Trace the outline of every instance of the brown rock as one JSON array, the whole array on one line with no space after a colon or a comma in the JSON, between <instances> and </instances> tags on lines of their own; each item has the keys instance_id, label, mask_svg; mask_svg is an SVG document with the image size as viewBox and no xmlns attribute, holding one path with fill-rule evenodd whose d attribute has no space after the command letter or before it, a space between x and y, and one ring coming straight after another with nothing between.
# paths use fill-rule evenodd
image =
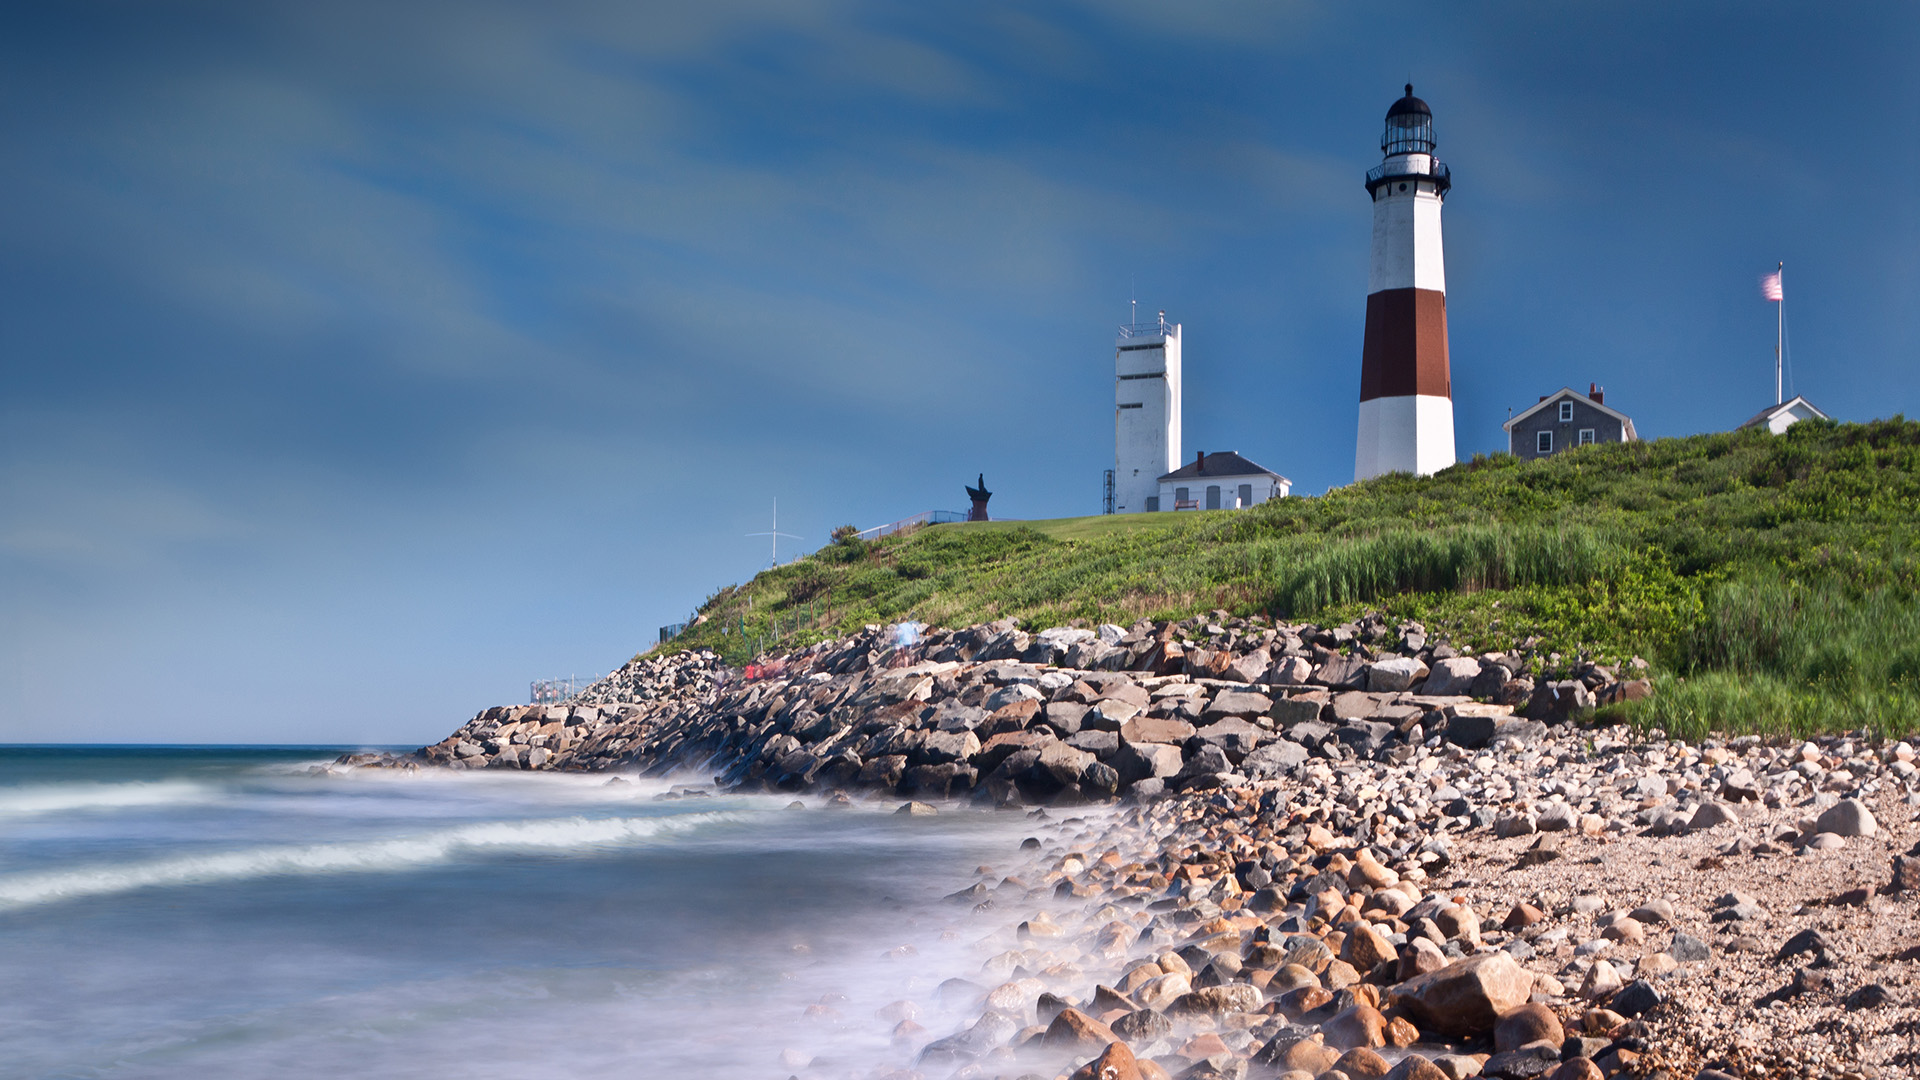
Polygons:
<instances>
[{"instance_id":1,"label":"brown rock","mask_svg":"<svg viewBox=\"0 0 1920 1080\"><path fill-rule=\"evenodd\" d=\"M1363 921L1354 924L1342 945L1341 958L1353 966L1357 972L1369 972L1382 963L1397 959L1396 947L1370 924Z\"/></svg>"},{"instance_id":2,"label":"brown rock","mask_svg":"<svg viewBox=\"0 0 1920 1080\"><path fill-rule=\"evenodd\" d=\"M1331 992L1318 986L1305 986L1288 991L1278 996L1275 1001L1282 1012L1291 1017L1297 1017L1326 1005L1334 998Z\"/></svg>"},{"instance_id":3,"label":"brown rock","mask_svg":"<svg viewBox=\"0 0 1920 1080\"><path fill-rule=\"evenodd\" d=\"M1516 903L1503 921L1502 927L1509 932L1525 928L1541 921L1544 917L1544 911L1528 903Z\"/></svg>"},{"instance_id":4,"label":"brown rock","mask_svg":"<svg viewBox=\"0 0 1920 1080\"><path fill-rule=\"evenodd\" d=\"M1333 1067L1341 1056L1323 1043L1320 1033L1305 1036L1291 1035L1277 1036L1257 1051L1252 1058L1255 1063L1271 1067L1277 1071L1300 1070L1316 1076Z\"/></svg>"},{"instance_id":5,"label":"brown rock","mask_svg":"<svg viewBox=\"0 0 1920 1080\"><path fill-rule=\"evenodd\" d=\"M1194 1060L1208 1058L1220 1054L1230 1053L1231 1049L1216 1033L1206 1032L1195 1036L1178 1048L1177 1052L1180 1056Z\"/></svg>"},{"instance_id":6,"label":"brown rock","mask_svg":"<svg viewBox=\"0 0 1920 1080\"><path fill-rule=\"evenodd\" d=\"M1358 889L1364 887L1379 889L1395 884L1399 881L1399 875L1394 871L1380 864L1368 849L1362 847L1354 864L1349 871L1347 879L1350 888Z\"/></svg>"},{"instance_id":7,"label":"brown rock","mask_svg":"<svg viewBox=\"0 0 1920 1080\"><path fill-rule=\"evenodd\" d=\"M1604 1074L1592 1060L1585 1058L1573 1058L1562 1063L1549 1075L1548 1080L1604 1080Z\"/></svg>"},{"instance_id":8,"label":"brown rock","mask_svg":"<svg viewBox=\"0 0 1920 1080\"><path fill-rule=\"evenodd\" d=\"M1503 1014L1527 1001L1532 987L1532 976L1502 950L1470 957L1403 983L1393 992L1393 997L1421 1027L1448 1035L1474 1036L1491 1030Z\"/></svg>"},{"instance_id":9,"label":"brown rock","mask_svg":"<svg viewBox=\"0 0 1920 1080\"><path fill-rule=\"evenodd\" d=\"M1557 1046L1565 1040L1564 1028L1558 1016L1544 1005L1528 1003L1519 1006L1501 1016L1494 1029L1495 1048L1500 1052L1516 1049L1527 1044L1546 1040Z\"/></svg>"},{"instance_id":10,"label":"brown rock","mask_svg":"<svg viewBox=\"0 0 1920 1080\"><path fill-rule=\"evenodd\" d=\"M1105 1048L1099 1056L1073 1073L1070 1080L1144 1080L1139 1064L1126 1044L1122 1042L1114 1042Z\"/></svg>"},{"instance_id":11,"label":"brown rock","mask_svg":"<svg viewBox=\"0 0 1920 1080\"><path fill-rule=\"evenodd\" d=\"M1059 1049L1086 1052L1120 1041L1106 1025L1076 1008L1064 1009L1053 1021L1042 1036L1041 1045L1049 1049Z\"/></svg>"},{"instance_id":12,"label":"brown rock","mask_svg":"<svg viewBox=\"0 0 1920 1080\"><path fill-rule=\"evenodd\" d=\"M1326 988L1337 990L1352 986L1360 982L1361 977L1353 966L1342 960L1333 960L1328 966L1322 977Z\"/></svg>"},{"instance_id":13,"label":"brown rock","mask_svg":"<svg viewBox=\"0 0 1920 1080\"><path fill-rule=\"evenodd\" d=\"M1438 970L1448 964L1448 959L1438 944L1425 937L1414 937L1400 950L1400 965L1398 974L1401 981Z\"/></svg>"},{"instance_id":14,"label":"brown rock","mask_svg":"<svg viewBox=\"0 0 1920 1080\"><path fill-rule=\"evenodd\" d=\"M1610 1038L1628 1022L1626 1017L1609 1009L1601 1008L1587 1009L1582 1018L1582 1029L1588 1037L1606 1037Z\"/></svg>"},{"instance_id":15,"label":"brown rock","mask_svg":"<svg viewBox=\"0 0 1920 1080\"><path fill-rule=\"evenodd\" d=\"M1469 946L1477 946L1480 940L1479 919L1472 909L1461 905L1449 905L1440 909L1434 917L1435 924L1448 939L1456 939Z\"/></svg>"},{"instance_id":16,"label":"brown rock","mask_svg":"<svg viewBox=\"0 0 1920 1080\"><path fill-rule=\"evenodd\" d=\"M1334 1064L1333 1068L1345 1074L1352 1080L1378 1080L1389 1072L1391 1067L1381 1056L1372 1050L1362 1047L1356 1047L1341 1055Z\"/></svg>"},{"instance_id":17,"label":"brown rock","mask_svg":"<svg viewBox=\"0 0 1920 1080\"><path fill-rule=\"evenodd\" d=\"M1610 924L1602 933L1602 937L1608 940L1632 944L1643 944L1645 940L1645 927L1639 921L1629 917L1623 917Z\"/></svg>"},{"instance_id":18,"label":"brown rock","mask_svg":"<svg viewBox=\"0 0 1920 1080\"><path fill-rule=\"evenodd\" d=\"M1328 1044L1343 1050L1359 1047L1378 1047L1386 1044L1385 1034L1386 1018L1375 1008L1362 1004L1345 1010L1328 1020L1320 1028Z\"/></svg>"},{"instance_id":19,"label":"brown rock","mask_svg":"<svg viewBox=\"0 0 1920 1080\"><path fill-rule=\"evenodd\" d=\"M1410 1054L1399 1062L1387 1075L1386 1080L1450 1080L1449 1075L1427 1058L1417 1054Z\"/></svg>"},{"instance_id":20,"label":"brown rock","mask_svg":"<svg viewBox=\"0 0 1920 1080\"><path fill-rule=\"evenodd\" d=\"M1420 1034L1416 1026L1404 1017L1396 1016L1388 1021L1384 1034L1388 1045L1398 1048L1408 1047L1420 1041Z\"/></svg>"}]
</instances>

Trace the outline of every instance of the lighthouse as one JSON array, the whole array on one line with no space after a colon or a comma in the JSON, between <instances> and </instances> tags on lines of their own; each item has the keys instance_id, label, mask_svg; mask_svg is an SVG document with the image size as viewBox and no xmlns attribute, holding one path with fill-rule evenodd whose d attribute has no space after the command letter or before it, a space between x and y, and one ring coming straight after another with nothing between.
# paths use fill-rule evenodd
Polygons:
<instances>
[{"instance_id":1,"label":"lighthouse","mask_svg":"<svg viewBox=\"0 0 1920 1080\"><path fill-rule=\"evenodd\" d=\"M1426 475L1456 463L1448 350L1441 210L1450 185L1449 168L1436 159L1432 112L1407 84L1405 95L1388 109L1382 141L1383 163L1368 172L1365 186L1373 202L1373 229L1362 363L1355 479L1362 480L1394 471Z\"/></svg>"}]
</instances>

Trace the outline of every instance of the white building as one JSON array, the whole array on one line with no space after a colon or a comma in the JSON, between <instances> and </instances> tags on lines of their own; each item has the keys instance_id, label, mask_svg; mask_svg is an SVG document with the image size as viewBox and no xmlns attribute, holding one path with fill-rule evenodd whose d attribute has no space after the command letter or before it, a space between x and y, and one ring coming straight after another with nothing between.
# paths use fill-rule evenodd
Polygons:
<instances>
[{"instance_id":1,"label":"white building","mask_svg":"<svg viewBox=\"0 0 1920 1080\"><path fill-rule=\"evenodd\" d=\"M1199 452L1194 461L1157 478L1158 492L1156 507L1168 510L1245 508L1290 494L1291 481L1233 452Z\"/></svg>"},{"instance_id":2,"label":"white building","mask_svg":"<svg viewBox=\"0 0 1920 1080\"><path fill-rule=\"evenodd\" d=\"M1382 141L1383 163L1367 173L1366 187L1373 202L1373 225L1355 465L1356 481L1395 471L1427 475L1456 462L1446 316L1446 292L1441 223L1442 202L1450 188L1450 170L1434 157L1433 117L1427 103L1413 96L1410 83L1405 96L1389 107Z\"/></svg>"},{"instance_id":3,"label":"white building","mask_svg":"<svg viewBox=\"0 0 1920 1080\"><path fill-rule=\"evenodd\" d=\"M1767 408L1740 426L1739 430L1764 426L1773 434L1780 434L1793 424L1802 420L1815 419L1831 419L1828 415L1814 407L1801 395L1787 401Z\"/></svg>"},{"instance_id":4,"label":"white building","mask_svg":"<svg viewBox=\"0 0 1920 1080\"><path fill-rule=\"evenodd\" d=\"M1121 325L1116 339L1114 513L1139 513L1161 510L1159 479L1176 468L1181 458L1181 370L1180 325L1166 323L1164 310L1155 323Z\"/></svg>"}]
</instances>

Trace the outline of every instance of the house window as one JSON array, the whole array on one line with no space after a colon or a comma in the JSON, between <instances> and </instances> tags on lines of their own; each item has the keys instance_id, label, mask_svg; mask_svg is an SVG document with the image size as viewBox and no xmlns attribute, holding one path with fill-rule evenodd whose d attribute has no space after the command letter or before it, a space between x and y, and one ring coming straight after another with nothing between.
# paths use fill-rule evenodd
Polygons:
<instances>
[{"instance_id":1,"label":"house window","mask_svg":"<svg viewBox=\"0 0 1920 1080\"><path fill-rule=\"evenodd\" d=\"M1239 485L1238 491L1239 505L1241 508L1250 507L1253 503L1253 485L1249 483Z\"/></svg>"},{"instance_id":2,"label":"house window","mask_svg":"<svg viewBox=\"0 0 1920 1080\"><path fill-rule=\"evenodd\" d=\"M1194 505L1189 488L1185 487L1176 487L1175 492L1175 509L1190 508Z\"/></svg>"},{"instance_id":3,"label":"house window","mask_svg":"<svg viewBox=\"0 0 1920 1080\"><path fill-rule=\"evenodd\" d=\"M1560 422L1571 422L1573 418L1573 403L1569 401L1562 401L1559 406L1559 418Z\"/></svg>"},{"instance_id":4,"label":"house window","mask_svg":"<svg viewBox=\"0 0 1920 1080\"><path fill-rule=\"evenodd\" d=\"M1206 490L1206 510L1216 510L1221 508L1221 488L1217 485L1209 485Z\"/></svg>"},{"instance_id":5,"label":"house window","mask_svg":"<svg viewBox=\"0 0 1920 1080\"><path fill-rule=\"evenodd\" d=\"M1592 445L1595 441L1595 429L1588 428L1579 430L1577 436L1577 445L1581 446Z\"/></svg>"},{"instance_id":6,"label":"house window","mask_svg":"<svg viewBox=\"0 0 1920 1080\"><path fill-rule=\"evenodd\" d=\"M1145 508L1146 512L1158 512L1160 500L1158 495L1155 496L1149 496L1145 498Z\"/></svg>"},{"instance_id":7,"label":"house window","mask_svg":"<svg viewBox=\"0 0 1920 1080\"><path fill-rule=\"evenodd\" d=\"M1536 432L1536 454L1550 454L1553 450L1553 434L1549 429Z\"/></svg>"}]
</instances>

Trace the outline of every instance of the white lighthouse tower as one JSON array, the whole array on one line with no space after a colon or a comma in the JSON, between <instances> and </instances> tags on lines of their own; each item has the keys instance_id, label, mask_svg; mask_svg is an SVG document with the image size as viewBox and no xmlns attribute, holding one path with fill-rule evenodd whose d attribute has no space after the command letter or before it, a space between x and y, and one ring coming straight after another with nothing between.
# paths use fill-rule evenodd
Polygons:
<instances>
[{"instance_id":1,"label":"white lighthouse tower","mask_svg":"<svg viewBox=\"0 0 1920 1080\"><path fill-rule=\"evenodd\" d=\"M1435 158L1432 111L1407 85L1406 94L1388 109L1382 143L1384 162L1367 174L1366 187L1373 201L1373 231L1363 351L1355 476L1358 481L1389 472L1431 473L1456 463L1448 350L1441 210L1450 182L1449 169Z\"/></svg>"},{"instance_id":2,"label":"white lighthouse tower","mask_svg":"<svg viewBox=\"0 0 1920 1080\"><path fill-rule=\"evenodd\" d=\"M1116 339L1114 513L1138 513L1159 510L1159 478L1181 466L1181 327L1167 322L1162 310L1156 322L1120 325Z\"/></svg>"}]
</instances>

